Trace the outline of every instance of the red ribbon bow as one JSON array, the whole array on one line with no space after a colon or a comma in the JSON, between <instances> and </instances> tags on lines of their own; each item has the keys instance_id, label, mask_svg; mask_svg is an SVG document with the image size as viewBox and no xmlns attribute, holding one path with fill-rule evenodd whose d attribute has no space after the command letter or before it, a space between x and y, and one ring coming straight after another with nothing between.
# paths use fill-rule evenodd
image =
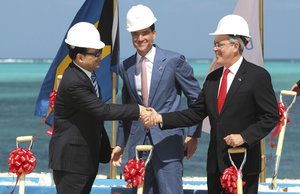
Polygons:
<instances>
[{"instance_id":1,"label":"red ribbon bow","mask_svg":"<svg viewBox=\"0 0 300 194\"><path fill-rule=\"evenodd\" d=\"M285 116L286 112L286 108L283 103L279 102L278 101L278 106L280 118L279 122L277 124L276 128L270 136L270 145L273 149L275 145L275 144L272 143L273 138L280 133L280 132L282 128L283 122L286 117ZM289 117L288 119L287 117L287 123L291 122L290 121Z\"/></svg>"},{"instance_id":2,"label":"red ribbon bow","mask_svg":"<svg viewBox=\"0 0 300 194\"><path fill-rule=\"evenodd\" d=\"M18 181L20 177L23 173L26 174L30 174L34 169L36 165L36 159L32 152L30 150L26 149L20 147L16 149L11 152L8 159L8 163L9 171L17 174L17 178L16 183L17 184ZM13 193L15 189L16 185L15 184L15 186L12 192L10 193Z\"/></svg>"},{"instance_id":3,"label":"red ribbon bow","mask_svg":"<svg viewBox=\"0 0 300 194\"><path fill-rule=\"evenodd\" d=\"M23 173L27 174L31 173L34 169L36 165L36 159L32 152L30 150L26 149L20 147L12 151L9 156L8 161L8 165L10 172L16 173L18 175L16 176L20 176Z\"/></svg>"},{"instance_id":4,"label":"red ribbon bow","mask_svg":"<svg viewBox=\"0 0 300 194\"><path fill-rule=\"evenodd\" d=\"M143 159L132 159L128 161L124 167L123 172L125 180L127 183L127 187L134 187L143 185L145 172L144 166L145 168L145 163Z\"/></svg>"},{"instance_id":5,"label":"red ribbon bow","mask_svg":"<svg viewBox=\"0 0 300 194\"><path fill-rule=\"evenodd\" d=\"M238 173L236 169L232 166L228 168L224 170L224 171L220 178L221 184L226 193L235 194L237 194L237 185ZM245 181L242 181L243 186L245 185Z\"/></svg>"}]
</instances>

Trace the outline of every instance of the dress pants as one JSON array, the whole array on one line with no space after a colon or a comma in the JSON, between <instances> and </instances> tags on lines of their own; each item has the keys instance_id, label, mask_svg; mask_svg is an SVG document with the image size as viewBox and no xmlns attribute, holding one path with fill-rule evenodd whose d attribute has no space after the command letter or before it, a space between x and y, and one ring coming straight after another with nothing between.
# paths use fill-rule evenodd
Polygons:
<instances>
[{"instance_id":1,"label":"dress pants","mask_svg":"<svg viewBox=\"0 0 300 194\"><path fill-rule=\"evenodd\" d=\"M57 194L89 194L96 176L96 174L94 175L85 175L74 173L63 171L53 170L53 175L54 181L56 186Z\"/></svg>"},{"instance_id":2,"label":"dress pants","mask_svg":"<svg viewBox=\"0 0 300 194\"><path fill-rule=\"evenodd\" d=\"M183 172L183 167L182 160L177 160L166 162L161 161L158 157L154 148L152 157L147 166L144 179L144 194L183 194L182 178ZM151 138L151 132L146 134L143 144L146 145L153 145L152 136ZM138 157L146 159L148 157L147 153L144 153Z\"/></svg>"}]
</instances>

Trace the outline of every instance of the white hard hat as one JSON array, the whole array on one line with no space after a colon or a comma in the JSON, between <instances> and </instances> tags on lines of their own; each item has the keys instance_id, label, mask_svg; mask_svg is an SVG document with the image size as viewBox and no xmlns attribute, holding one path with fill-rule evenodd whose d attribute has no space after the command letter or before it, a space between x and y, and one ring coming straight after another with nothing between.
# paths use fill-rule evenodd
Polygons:
<instances>
[{"instance_id":1,"label":"white hard hat","mask_svg":"<svg viewBox=\"0 0 300 194\"><path fill-rule=\"evenodd\" d=\"M219 21L216 31L212 33L209 33L209 35L238 35L248 37L250 38L249 28L247 23L245 19L242 17L238 15L235 15L231 14L233 15L228 15L224 17Z\"/></svg>"},{"instance_id":2,"label":"white hard hat","mask_svg":"<svg viewBox=\"0 0 300 194\"><path fill-rule=\"evenodd\" d=\"M98 49L102 49L105 45L101 40L99 31L96 28L93 24L86 22L79 22L72 26L69 30L66 37L65 42L69 45L74 47L91 48Z\"/></svg>"},{"instance_id":3,"label":"white hard hat","mask_svg":"<svg viewBox=\"0 0 300 194\"><path fill-rule=\"evenodd\" d=\"M138 5L130 7L132 8L128 11L127 16L127 30L130 32L132 32L144 29L149 27L157 21L157 20L154 15L150 8L149 8L146 6L140 4Z\"/></svg>"}]
</instances>

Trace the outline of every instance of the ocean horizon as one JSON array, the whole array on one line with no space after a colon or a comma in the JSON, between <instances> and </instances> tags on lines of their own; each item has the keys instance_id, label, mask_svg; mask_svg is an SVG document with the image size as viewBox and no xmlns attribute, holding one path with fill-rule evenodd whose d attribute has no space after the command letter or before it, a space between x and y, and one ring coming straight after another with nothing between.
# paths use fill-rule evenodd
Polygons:
<instances>
[{"instance_id":1,"label":"ocean horizon","mask_svg":"<svg viewBox=\"0 0 300 194\"><path fill-rule=\"evenodd\" d=\"M1 136L0 139L1 153L0 164L0 172L8 172L7 160L10 152L16 147L16 136L33 135L35 139L32 150L37 159L37 164L34 172L51 172L48 168L48 145L50 138L45 133L50 127L43 124L40 118L34 116L35 103L42 83L53 59L0 59L0 121ZM300 179L300 170L297 166L300 156L299 150L300 146L298 138L300 137L299 120L297 120L300 116L300 100L298 99L289 112L290 122L287 126L279 170L278 178L282 178ZM289 90L292 85L300 79L300 59L266 59L264 66L270 73L278 102L279 96L281 90ZM209 138L209 134L203 132L198 144L198 149L194 157L189 160L184 159L184 176L193 177L191 176L206 177L206 157ZM194 68L194 73L199 82L200 86L202 86L212 60L210 59L187 59ZM269 145L269 135L266 139L267 177L271 177L274 169L276 149L272 149ZM109 175L109 165L100 165L99 174ZM111 122L105 122L107 131L111 136ZM122 167L118 169L118 174L122 173L122 169L128 158L124 157ZM186 101L183 97L182 104L182 108L186 106ZM117 103L121 103L119 91L117 98ZM122 85L122 81L119 78L119 89ZM277 145L277 136L273 141ZM29 146L25 144L23 147Z\"/></svg>"}]
</instances>

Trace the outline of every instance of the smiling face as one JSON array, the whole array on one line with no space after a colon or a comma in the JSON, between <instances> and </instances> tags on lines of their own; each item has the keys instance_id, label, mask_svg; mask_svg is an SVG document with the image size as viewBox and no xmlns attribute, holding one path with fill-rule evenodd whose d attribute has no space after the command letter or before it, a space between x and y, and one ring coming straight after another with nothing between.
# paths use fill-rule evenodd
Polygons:
<instances>
[{"instance_id":1,"label":"smiling face","mask_svg":"<svg viewBox=\"0 0 300 194\"><path fill-rule=\"evenodd\" d=\"M156 38L156 31L152 31L150 27L144 29L132 32L131 33L132 40L133 44L137 51L141 56L145 56L151 49L155 38Z\"/></svg>"},{"instance_id":2,"label":"smiling face","mask_svg":"<svg viewBox=\"0 0 300 194\"><path fill-rule=\"evenodd\" d=\"M229 37L230 36L224 35L216 35L214 40L213 51L215 52L216 62L218 65L227 67L227 68L234 64L240 57L241 56L239 53L239 44L236 42L230 42Z\"/></svg>"},{"instance_id":3,"label":"smiling face","mask_svg":"<svg viewBox=\"0 0 300 194\"><path fill-rule=\"evenodd\" d=\"M78 53L76 57L76 61L78 65L79 65L83 68L91 72L92 72L99 68L100 66L100 64L102 57L101 53L102 51L103 50L95 49L88 48L86 52L84 53Z\"/></svg>"}]
</instances>

